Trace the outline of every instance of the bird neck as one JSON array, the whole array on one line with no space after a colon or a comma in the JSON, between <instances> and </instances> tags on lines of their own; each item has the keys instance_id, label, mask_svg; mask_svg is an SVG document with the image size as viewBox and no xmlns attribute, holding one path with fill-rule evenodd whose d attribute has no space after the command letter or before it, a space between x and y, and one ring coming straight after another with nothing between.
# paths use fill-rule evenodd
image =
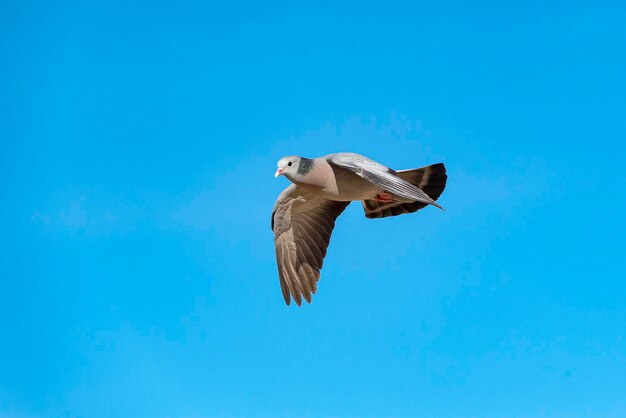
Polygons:
<instances>
[{"instance_id":1,"label":"bird neck","mask_svg":"<svg viewBox=\"0 0 626 418\"><path fill-rule=\"evenodd\" d=\"M315 160L302 157L301 156L300 161L298 167L297 172L300 176L304 176L308 174L313 169L315 165Z\"/></svg>"}]
</instances>

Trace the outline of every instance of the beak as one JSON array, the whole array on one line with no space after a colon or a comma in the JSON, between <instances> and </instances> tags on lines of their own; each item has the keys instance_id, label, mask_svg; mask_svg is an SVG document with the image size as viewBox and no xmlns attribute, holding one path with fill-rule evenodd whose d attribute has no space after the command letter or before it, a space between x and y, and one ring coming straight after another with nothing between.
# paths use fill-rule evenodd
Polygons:
<instances>
[{"instance_id":1,"label":"beak","mask_svg":"<svg viewBox=\"0 0 626 418\"><path fill-rule=\"evenodd\" d=\"M278 168L274 175L275 179L276 178L282 174L283 170L282 168Z\"/></svg>"}]
</instances>

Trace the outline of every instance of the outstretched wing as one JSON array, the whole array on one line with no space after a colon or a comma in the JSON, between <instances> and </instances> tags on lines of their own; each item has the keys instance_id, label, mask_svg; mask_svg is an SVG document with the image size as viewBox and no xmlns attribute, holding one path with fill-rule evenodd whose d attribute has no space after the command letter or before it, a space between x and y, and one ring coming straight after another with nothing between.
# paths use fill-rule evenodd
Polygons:
<instances>
[{"instance_id":1,"label":"outstretched wing","mask_svg":"<svg viewBox=\"0 0 626 418\"><path fill-rule=\"evenodd\" d=\"M295 185L291 185L280 195L274 207L272 215L272 228L274 232L276 255L280 284L285 302L290 305L290 294L299 307L302 302L302 296L310 304L312 295L316 292L317 284L336 218L342 213L349 203L326 200Z\"/></svg>"},{"instance_id":2,"label":"outstretched wing","mask_svg":"<svg viewBox=\"0 0 626 418\"><path fill-rule=\"evenodd\" d=\"M413 201L426 203L444 209L439 205L424 192L414 185L399 177L395 171L383 165L358 154L348 153L337 153L329 156L327 161L331 164L347 169L384 190L400 197Z\"/></svg>"}]
</instances>

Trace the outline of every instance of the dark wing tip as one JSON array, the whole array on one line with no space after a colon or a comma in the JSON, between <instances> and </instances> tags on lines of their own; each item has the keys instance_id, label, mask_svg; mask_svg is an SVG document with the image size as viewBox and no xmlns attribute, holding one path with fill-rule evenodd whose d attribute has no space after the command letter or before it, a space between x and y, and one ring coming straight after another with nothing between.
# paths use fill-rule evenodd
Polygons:
<instances>
[{"instance_id":1,"label":"dark wing tip","mask_svg":"<svg viewBox=\"0 0 626 418\"><path fill-rule=\"evenodd\" d=\"M311 294L307 292L303 294L304 298L306 301L306 302L310 304L312 300Z\"/></svg>"},{"instance_id":2,"label":"dark wing tip","mask_svg":"<svg viewBox=\"0 0 626 418\"><path fill-rule=\"evenodd\" d=\"M431 205L436 207L442 210L442 211L446 211L447 210L440 205L434 201L431 204L430 202Z\"/></svg>"}]
</instances>

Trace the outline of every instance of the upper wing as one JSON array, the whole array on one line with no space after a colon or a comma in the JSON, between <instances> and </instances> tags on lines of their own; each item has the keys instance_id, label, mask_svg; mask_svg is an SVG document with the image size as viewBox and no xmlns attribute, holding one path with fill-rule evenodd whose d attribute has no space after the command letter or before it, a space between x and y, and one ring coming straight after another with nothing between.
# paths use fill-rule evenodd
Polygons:
<instances>
[{"instance_id":1,"label":"upper wing","mask_svg":"<svg viewBox=\"0 0 626 418\"><path fill-rule=\"evenodd\" d=\"M414 185L424 192L431 198L436 201L444 191L447 180L446 168L442 162L428 166L415 169L398 171L396 175ZM384 202L373 200L362 200L366 218L380 218L415 212L427 206L427 203L419 202L401 202L396 200Z\"/></svg>"},{"instance_id":2,"label":"upper wing","mask_svg":"<svg viewBox=\"0 0 626 418\"><path fill-rule=\"evenodd\" d=\"M286 303L290 305L290 293L299 307L302 302L302 296L310 304L312 295L316 292L317 284L336 218L342 213L349 203L325 200L292 184L280 195L274 207L272 215L272 227L274 235L277 262L281 289Z\"/></svg>"},{"instance_id":3,"label":"upper wing","mask_svg":"<svg viewBox=\"0 0 626 418\"><path fill-rule=\"evenodd\" d=\"M439 208L444 209L439 205L424 192L417 187L405 180L397 176L395 171L385 166L358 154L348 153L339 153L328 156L328 162L351 171L386 191L406 199L430 204Z\"/></svg>"}]
</instances>

